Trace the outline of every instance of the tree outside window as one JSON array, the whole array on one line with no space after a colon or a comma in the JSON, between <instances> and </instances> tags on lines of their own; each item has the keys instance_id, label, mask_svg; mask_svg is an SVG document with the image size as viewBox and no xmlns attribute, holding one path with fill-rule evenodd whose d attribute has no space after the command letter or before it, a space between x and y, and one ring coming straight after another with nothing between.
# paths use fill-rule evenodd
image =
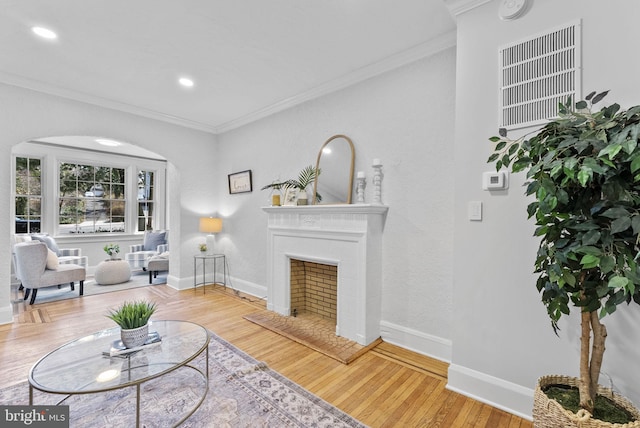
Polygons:
<instances>
[{"instance_id":1,"label":"tree outside window","mask_svg":"<svg viewBox=\"0 0 640 428\"><path fill-rule=\"evenodd\" d=\"M24 157L16 157L15 180L15 233L33 233L41 231L42 204L41 161L40 159Z\"/></svg>"},{"instance_id":2,"label":"tree outside window","mask_svg":"<svg viewBox=\"0 0 640 428\"><path fill-rule=\"evenodd\" d=\"M60 183L58 204L59 220L58 234L95 233L125 233L125 214L126 210L125 185L125 169L106 166L88 165L62 162L59 166L59 183Z\"/></svg>"}]
</instances>

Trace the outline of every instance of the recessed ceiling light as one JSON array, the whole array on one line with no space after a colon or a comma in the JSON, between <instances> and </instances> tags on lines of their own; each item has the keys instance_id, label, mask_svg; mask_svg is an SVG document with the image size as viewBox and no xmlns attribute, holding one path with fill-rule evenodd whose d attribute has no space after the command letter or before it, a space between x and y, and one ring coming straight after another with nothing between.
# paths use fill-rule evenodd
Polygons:
<instances>
[{"instance_id":1,"label":"recessed ceiling light","mask_svg":"<svg viewBox=\"0 0 640 428\"><path fill-rule=\"evenodd\" d=\"M188 78L184 77L183 77L178 80L181 85L185 87L193 87L194 85L194 81Z\"/></svg>"},{"instance_id":2,"label":"recessed ceiling light","mask_svg":"<svg viewBox=\"0 0 640 428\"><path fill-rule=\"evenodd\" d=\"M48 39L55 39L57 38L57 34L51 30L48 29L43 27L32 27L32 31L37 35L43 38Z\"/></svg>"},{"instance_id":3,"label":"recessed ceiling light","mask_svg":"<svg viewBox=\"0 0 640 428\"><path fill-rule=\"evenodd\" d=\"M106 139L96 139L95 141L100 144L102 145L114 147L119 146L123 143L121 143L117 141Z\"/></svg>"}]
</instances>

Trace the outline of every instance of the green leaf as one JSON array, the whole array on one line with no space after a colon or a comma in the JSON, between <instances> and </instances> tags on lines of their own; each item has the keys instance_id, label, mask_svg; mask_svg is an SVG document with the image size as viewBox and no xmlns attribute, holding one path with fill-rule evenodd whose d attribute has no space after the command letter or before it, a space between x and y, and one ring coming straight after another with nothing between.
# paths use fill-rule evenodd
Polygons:
<instances>
[{"instance_id":1,"label":"green leaf","mask_svg":"<svg viewBox=\"0 0 640 428\"><path fill-rule=\"evenodd\" d=\"M487 163L491 163L495 161L501 155L498 153L494 153L488 158Z\"/></svg>"},{"instance_id":2,"label":"green leaf","mask_svg":"<svg viewBox=\"0 0 640 428\"><path fill-rule=\"evenodd\" d=\"M506 147L507 142L503 140L504 141L501 141L496 145L495 150L496 151L502 150L505 146Z\"/></svg>"},{"instance_id":3,"label":"green leaf","mask_svg":"<svg viewBox=\"0 0 640 428\"><path fill-rule=\"evenodd\" d=\"M628 217L630 214L625 208L621 207L614 207L607 210L603 213L601 214L602 216L610 218L615 219L623 217Z\"/></svg>"},{"instance_id":4,"label":"green leaf","mask_svg":"<svg viewBox=\"0 0 640 428\"><path fill-rule=\"evenodd\" d=\"M622 218L618 218L611 223L611 233L618 233L627 230L630 226L631 228L631 219L628 217L620 217Z\"/></svg>"},{"instance_id":5,"label":"green leaf","mask_svg":"<svg viewBox=\"0 0 640 428\"><path fill-rule=\"evenodd\" d=\"M602 251L600 248L593 246L582 246L575 251L580 254L599 256L602 255Z\"/></svg>"},{"instance_id":6,"label":"green leaf","mask_svg":"<svg viewBox=\"0 0 640 428\"><path fill-rule=\"evenodd\" d=\"M609 256L603 256L600 261L600 265L599 265L602 272L606 274L606 273L610 272L614 269L615 265L615 261L613 257Z\"/></svg>"},{"instance_id":7,"label":"green leaf","mask_svg":"<svg viewBox=\"0 0 640 428\"><path fill-rule=\"evenodd\" d=\"M500 141L501 139L501 138L497 136L493 136L489 138L489 141L494 142L494 143Z\"/></svg>"},{"instance_id":8,"label":"green leaf","mask_svg":"<svg viewBox=\"0 0 640 428\"><path fill-rule=\"evenodd\" d=\"M576 109L580 110L583 109L587 108L587 106L588 106L586 101L580 101L576 103Z\"/></svg>"},{"instance_id":9,"label":"green leaf","mask_svg":"<svg viewBox=\"0 0 640 428\"><path fill-rule=\"evenodd\" d=\"M608 93L609 92L608 90L598 94L593 98L592 103L593 104L595 104L602 100Z\"/></svg>"},{"instance_id":10,"label":"green leaf","mask_svg":"<svg viewBox=\"0 0 640 428\"><path fill-rule=\"evenodd\" d=\"M600 239L601 234L599 230L589 230L583 235L582 240L582 244L586 246L592 245L598 242Z\"/></svg>"},{"instance_id":11,"label":"green leaf","mask_svg":"<svg viewBox=\"0 0 640 428\"><path fill-rule=\"evenodd\" d=\"M562 276L565 282L571 286L575 286L576 282L576 279L574 275L569 271L564 271Z\"/></svg>"},{"instance_id":12,"label":"green leaf","mask_svg":"<svg viewBox=\"0 0 640 428\"><path fill-rule=\"evenodd\" d=\"M633 173L637 172L640 168L640 154L638 154L632 158L631 165L630 164L631 172Z\"/></svg>"},{"instance_id":13,"label":"green leaf","mask_svg":"<svg viewBox=\"0 0 640 428\"><path fill-rule=\"evenodd\" d=\"M527 157L523 157L515 161L513 165L512 166L512 170L514 173L519 172L523 170L529 166L531 162L531 159Z\"/></svg>"},{"instance_id":14,"label":"green leaf","mask_svg":"<svg viewBox=\"0 0 640 428\"><path fill-rule=\"evenodd\" d=\"M592 268L598 266L600 260L599 258L595 256L590 254L585 254L580 261L580 265L581 264L583 269L587 269Z\"/></svg>"},{"instance_id":15,"label":"green leaf","mask_svg":"<svg viewBox=\"0 0 640 428\"><path fill-rule=\"evenodd\" d=\"M629 284L629 280L627 278L619 276L615 276L610 279L608 283L608 287L616 289L625 287Z\"/></svg>"},{"instance_id":16,"label":"green leaf","mask_svg":"<svg viewBox=\"0 0 640 428\"><path fill-rule=\"evenodd\" d=\"M635 235L639 235L640 233L640 215L636 215L638 214L632 216L631 220L633 232Z\"/></svg>"},{"instance_id":17,"label":"green leaf","mask_svg":"<svg viewBox=\"0 0 640 428\"><path fill-rule=\"evenodd\" d=\"M615 157L622 149L622 145L620 144L610 144L604 148L598 153L598 157L601 157L607 155L611 160L615 158Z\"/></svg>"},{"instance_id":18,"label":"green leaf","mask_svg":"<svg viewBox=\"0 0 640 428\"><path fill-rule=\"evenodd\" d=\"M593 174L593 170L592 169L588 167L583 165L578 173L578 180L583 187L586 187L586 185Z\"/></svg>"}]
</instances>

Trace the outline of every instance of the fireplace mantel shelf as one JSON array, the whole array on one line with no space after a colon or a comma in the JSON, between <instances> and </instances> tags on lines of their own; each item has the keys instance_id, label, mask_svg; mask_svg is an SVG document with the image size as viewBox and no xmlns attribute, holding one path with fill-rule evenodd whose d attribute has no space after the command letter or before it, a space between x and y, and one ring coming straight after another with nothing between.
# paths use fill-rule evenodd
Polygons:
<instances>
[{"instance_id":1,"label":"fireplace mantel shelf","mask_svg":"<svg viewBox=\"0 0 640 428\"><path fill-rule=\"evenodd\" d=\"M268 213L291 213L314 214L339 213L344 214L387 214L389 207L385 205L361 204L331 204L329 205L312 205L290 206L269 206L261 208Z\"/></svg>"}]
</instances>

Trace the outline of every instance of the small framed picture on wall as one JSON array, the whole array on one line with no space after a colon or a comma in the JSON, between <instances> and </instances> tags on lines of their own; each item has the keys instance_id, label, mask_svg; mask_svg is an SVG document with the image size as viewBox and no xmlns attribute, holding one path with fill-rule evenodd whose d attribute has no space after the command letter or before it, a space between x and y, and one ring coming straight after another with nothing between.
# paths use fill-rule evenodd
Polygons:
<instances>
[{"instance_id":1,"label":"small framed picture on wall","mask_svg":"<svg viewBox=\"0 0 640 428\"><path fill-rule=\"evenodd\" d=\"M252 177L251 170L248 170L230 174L228 176L229 193L232 194L252 192Z\"/></svg>"}]
</instances>

